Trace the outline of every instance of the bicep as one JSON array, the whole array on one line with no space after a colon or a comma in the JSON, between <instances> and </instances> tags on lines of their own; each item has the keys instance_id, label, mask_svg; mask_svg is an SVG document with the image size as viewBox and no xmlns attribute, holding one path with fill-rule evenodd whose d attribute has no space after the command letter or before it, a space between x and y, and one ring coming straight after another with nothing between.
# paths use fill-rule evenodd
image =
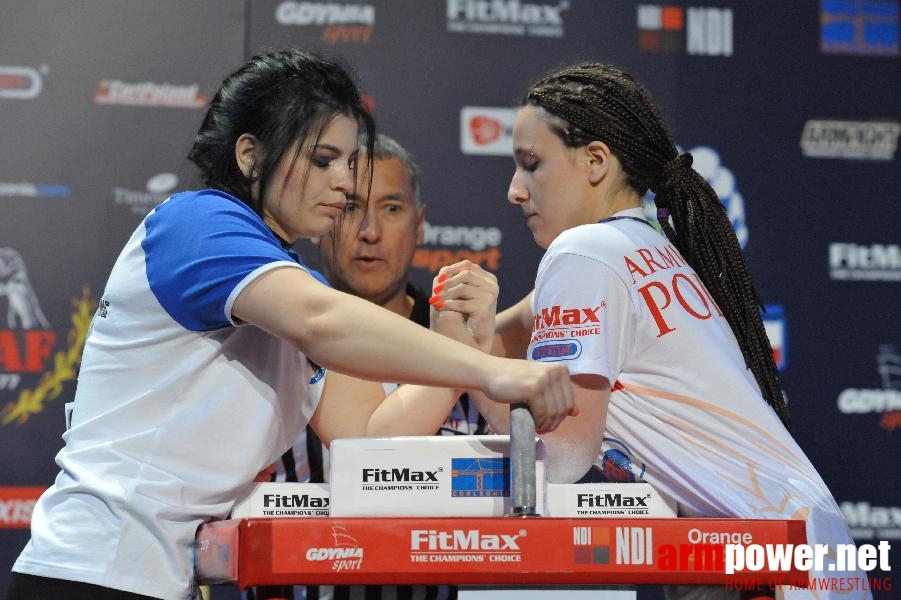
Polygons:
<instances>
[{"instance_id":1,"label":"bicep","mask_svg":"<svg viewBox=\"0 0 901 600\"><path fill-rule=\"evenodd\" d=\"M576 406L580 409L577 416L567 417L555 431L542 435L547 451L549 480L555 483L571 483L579 479L590 467L597 457L602 444L608 407L611 394L611 387L608 379L602 376L585 374L571 376Z\"/></svg>"},{"instance_id":2,"label":"bicep","mask_svg":"<svg viewBox=\"0 0 901 600\"><path fill-rule=\"evenodd\" d=\"M264 273L251 282L239 293L232 306L232 315L236 320L259 327L271 334L300 346L300 341L306 339L306 326L310 318L314 317L327 301L323 296L331 290L319 282L311 275L302 269L290 267L281 267Z\"/></svg>"},{"instance_id":3,"label":"bicep","mask_svg":"<svg viewBox=\"0 0 901 600\"><path fill-rule=\"evenodd\" d=\"M533 293L530 291L526 296L516 303L498 314L496 318L495 339L491 353L498 356L514 358L525 358L532 331L532 316L531 305Z\"/></svg>"}]
</instances>

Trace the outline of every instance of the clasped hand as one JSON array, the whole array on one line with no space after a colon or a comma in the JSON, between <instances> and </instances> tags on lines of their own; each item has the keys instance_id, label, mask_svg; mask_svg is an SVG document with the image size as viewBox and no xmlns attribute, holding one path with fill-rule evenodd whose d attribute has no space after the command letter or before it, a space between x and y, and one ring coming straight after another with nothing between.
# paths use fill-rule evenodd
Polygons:
<instances>
[{"instance_id":1,"label":"clasped hand","mask_svg":"<svg viewBox=\"0 0 901 600\"><path fill-rule=\"evenodd\" d=\"M494 340L498 285L496 277L476 264L466 260L442 268L433 281L433 294L431 298L431 329L446 336L490 354ZM507 403L527 402L538 431L545 432L554 430L565 417L577 414L568 370L564 365L518 360L502 360L485 358L497 362L493 377L485 391L492 400Z\"/></svg>"}]
</instances>

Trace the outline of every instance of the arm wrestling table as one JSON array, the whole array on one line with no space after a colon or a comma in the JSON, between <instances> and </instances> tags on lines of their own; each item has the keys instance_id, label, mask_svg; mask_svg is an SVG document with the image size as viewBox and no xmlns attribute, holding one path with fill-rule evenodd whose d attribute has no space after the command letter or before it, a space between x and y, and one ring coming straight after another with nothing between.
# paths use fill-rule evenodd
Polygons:
<instances>
[{"instance_id":1,"label":"arm wrestling table","mask_svg":"<svg viewBox=\"0 0 901 600\"><path fill-rule=\"evenodd\" d=\"M727 544L806 544L805 522L798 520L772 520L661 518L554 518L534 516L536 489L535 470L521 467L535 461L534 424L526 408L518 404L511 412L510 452L514 511L511 516L486 518L456 517L245 518L212 522L199 527L195 547L197 580L200 584L233 583L242 588L258 585L324 584L474 584L485 585L668 584L725 585L741 581L788 583L805 579L807 574L797 570L724 573L724 549Z\"/></svg>"}]
</instances>

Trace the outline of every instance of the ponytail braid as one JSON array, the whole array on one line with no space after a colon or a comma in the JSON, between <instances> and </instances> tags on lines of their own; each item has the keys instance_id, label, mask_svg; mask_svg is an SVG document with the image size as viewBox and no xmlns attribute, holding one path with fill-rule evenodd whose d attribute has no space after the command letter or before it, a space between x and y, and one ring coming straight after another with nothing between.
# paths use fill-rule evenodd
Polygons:
<instances>
[{"instance_id":1,"label":"ponytail braid","mask_svg":"<svg viewBox=\"0 0 901 600\"><path fill-rule=\"evenodd\" d=\"M752 372L765 400L774 410L786 427L790 429L790 419L780 385L770 343L766 335L760 311L761 303L725 209L709 184L692 167L691 154L679 155L668 129L646 90L627 73L608 65L586 63L563 69L536 82L527 91L523 103L539 106L555 117L548 125L570 147L579 147L593 140L603 140L622 164L630 186L642 197L649 189L655 193L659 222L665 234L697 273L724 315L737 340L747 367Z\"/></svg>"}]
</instances>

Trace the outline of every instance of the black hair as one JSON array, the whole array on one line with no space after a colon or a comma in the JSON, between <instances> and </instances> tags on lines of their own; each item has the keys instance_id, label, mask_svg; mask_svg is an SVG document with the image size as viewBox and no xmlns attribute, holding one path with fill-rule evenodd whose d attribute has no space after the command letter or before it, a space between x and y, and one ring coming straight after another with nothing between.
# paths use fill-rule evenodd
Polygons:
<instances>
[{"instance_id":1,"label":"black hair","mask_svg":"<svg viewBox=\"0 0 901 600\"><path fill-rule=\"evenodd\" d=\"M650 189L654 193L660 224L664 232L700 277L726 318L738 342L746 364L756 379L764 398L788 429L790 421L770 343L765 331L760 310L762 306L725 208L709 184L692 168L690 154L679 155L668 129L646 89L627 73L613 66L596 63L584 63L564 68L538 80L527 91L522 104L539 106L555 117L547 123L567 147L580 147L594 140L604 141L621 164L630 186L641 197Z\"/></svg>"},{"instance_id":2,"label":"black hair","mask_svg":"<svg viewBox=\"0 0 901 600\"><path fill-rule=\"evenodd\" d=\"M295 162L304 144L315 144L330 121L337 115L346 115L360 123L363 143L371 150L375 127L373 118L367 109L360 91L349 69L335 60L297 49L284 49L253 56L246 64L226 78L210 102L207 112L197 133L188 157L199 169L204 185L227 192L246 203L258 214L262 214L262 202L271 176L282 158L296 140L300 141L293 158ZM235 156L235 146L239 137L244 133L253 135L260 142L259 164L254 165L251 177L246 177L239 168ZM255 198L252 191L255 181L259 185Z\"/></svg>"}]
</instances>

